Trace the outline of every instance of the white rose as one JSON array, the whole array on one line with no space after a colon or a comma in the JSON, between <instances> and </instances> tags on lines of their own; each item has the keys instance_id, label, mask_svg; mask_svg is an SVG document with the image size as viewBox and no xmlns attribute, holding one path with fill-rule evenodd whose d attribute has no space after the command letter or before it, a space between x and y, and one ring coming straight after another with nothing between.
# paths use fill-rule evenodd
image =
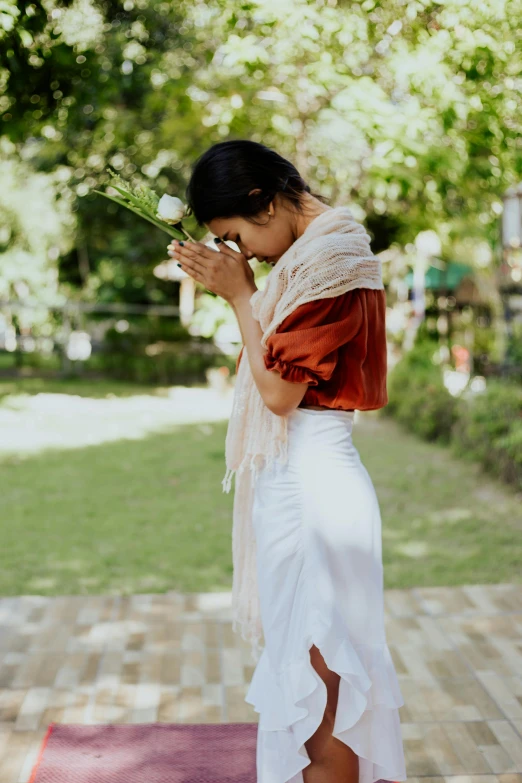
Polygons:
<instances>
[{"instance_id":1,"label":"white rose","mask_svg":"<svg viewBox=\"0 0 522 783\"><path fill-rule=\"evenodd\" d=\"M179 198L164 194L161 198L158 204L156 217L170 224L174 224L180 222L185 215L186 210L186 206Z\"/></svg>"}]
</instances>

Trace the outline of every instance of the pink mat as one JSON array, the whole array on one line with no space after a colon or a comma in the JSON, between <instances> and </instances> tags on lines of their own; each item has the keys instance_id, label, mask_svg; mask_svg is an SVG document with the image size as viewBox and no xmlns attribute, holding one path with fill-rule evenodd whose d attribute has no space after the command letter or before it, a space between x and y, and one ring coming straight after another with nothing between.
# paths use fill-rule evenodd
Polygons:
<instances>
[{"instance_id":1,"label":"pink mat","mask_svg":"<svg viewBox=\"0 0 522 783\"><path fill-rule=\"evenodd\" d=\"M257 723L197 724L111 724L95 725L61 724L53 722L49 726L29 783L256 783L256 759ZM380 780L376 783L394 783Z\"/></svg>"},{"instance_id":2,"label":"pink mat","mask_svg":"<svg viewBox=\"0 0 522 783\"><path fill-rule=\"evenodd\" d=\"M256 753L257 723L197 724L132 724L82 725L50 723L29 783L256 783Z\"/></svg>"}]
</instances>

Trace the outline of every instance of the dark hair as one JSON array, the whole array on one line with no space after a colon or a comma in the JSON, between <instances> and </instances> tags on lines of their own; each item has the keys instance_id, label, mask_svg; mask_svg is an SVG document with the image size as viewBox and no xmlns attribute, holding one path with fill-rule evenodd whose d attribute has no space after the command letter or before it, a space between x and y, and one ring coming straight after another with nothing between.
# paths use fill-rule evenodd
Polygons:
<instances>
[{"instance_id":1,"label":"dark hair","mask_svg":"<svg viewBox=\"0 0 522 783\"><path fill-rule=\"evenodd\" d=\"M327 198L312 192L293 164L279 154L259 142L238 139L216 143L201 155L195 162L186 192L186 201L190 211L195 217L199 225L208 223L215 218L238 217L250 219L267 207L278 192L299 211L302 212L301 196L306 191L323 202L328 202ZM259 187L262 192L249 195L249 191Z\"/></svg>"}]
</instances>

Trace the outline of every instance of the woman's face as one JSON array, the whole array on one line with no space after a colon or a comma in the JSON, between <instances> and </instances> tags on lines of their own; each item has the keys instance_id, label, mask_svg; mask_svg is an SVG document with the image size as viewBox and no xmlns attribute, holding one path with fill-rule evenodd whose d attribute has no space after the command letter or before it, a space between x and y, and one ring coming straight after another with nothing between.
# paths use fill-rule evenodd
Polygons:
<instances>
[{"instance_id":1,"label":"woman's face","mask_svg":"<svg viewBox=\"0 0 522 783\"><path fill-rule=\"evenodd\" d=\"M244 256L248 259L255 257L259 261L265 261L270 264L274 265L295 240L290 214L276 198L264 212L254 218L259 223L254 223L240 217L214 218L207 225L208 229L223 240L235 242ZM272 217L268 218L268 211L272 212Z\"/></svg>"}]
</instances>

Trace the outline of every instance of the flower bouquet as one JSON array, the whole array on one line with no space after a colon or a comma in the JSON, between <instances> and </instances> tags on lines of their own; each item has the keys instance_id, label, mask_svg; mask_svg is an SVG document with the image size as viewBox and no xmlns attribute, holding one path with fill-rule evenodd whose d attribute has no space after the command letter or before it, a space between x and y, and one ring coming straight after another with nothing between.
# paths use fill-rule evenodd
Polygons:
<instances>
[{"instance_id":1,"label":"flower bouquet","mask_svg":"<svg viewBox=\"0 0 522 783\"><path fill-rule=\"evenodd\" d=\"M160 198L154 190L143 185L134 186L125 180L108 166L107 170L112 177L108 184L121 195L113 196L99 190L94 191L123 206L145 219L172 237L178 239L188 238L193 239L183 226L181 222L184 217L188 217L191 213L191 209L178 198L165 194Z\"/></svg>"}]
</instances>

